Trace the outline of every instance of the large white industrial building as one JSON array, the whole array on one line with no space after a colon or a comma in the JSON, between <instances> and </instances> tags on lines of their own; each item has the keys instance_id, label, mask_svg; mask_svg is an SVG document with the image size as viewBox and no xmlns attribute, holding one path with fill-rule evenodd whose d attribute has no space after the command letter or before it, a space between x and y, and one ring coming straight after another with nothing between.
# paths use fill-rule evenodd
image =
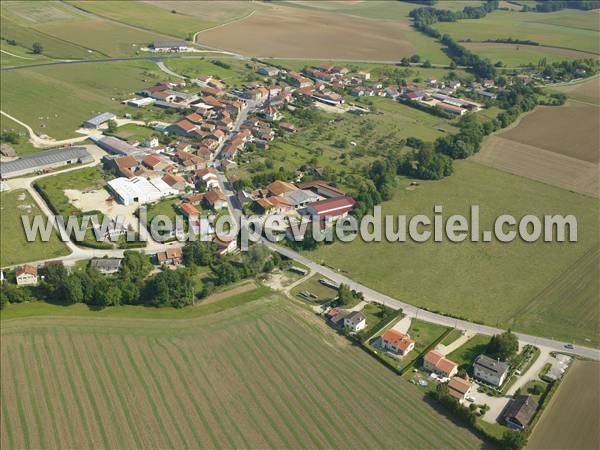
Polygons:
<instances>
[{"instance_id":1,"label":"large white industrial building","mask_svg":"<svg viewBox=\"0 0 600 450\"><path fill-rule=\"evenodd\" d=\"M172 195L177 195L178 191L172 188L160 178L156 178L148 180L146 178L138 177L129 178L121 177L112 180L107 183L109 187L119 201L125 205L129 205L136 202L142 204L150 203Z\"/></svg>"}]
</instances>

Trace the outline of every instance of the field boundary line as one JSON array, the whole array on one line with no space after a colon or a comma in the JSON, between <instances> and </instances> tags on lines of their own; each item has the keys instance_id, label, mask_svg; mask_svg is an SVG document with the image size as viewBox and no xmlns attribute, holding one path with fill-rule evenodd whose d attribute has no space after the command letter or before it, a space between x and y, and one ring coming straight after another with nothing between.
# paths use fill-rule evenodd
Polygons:
<instances>
[{"instance_id":1,"label":"field boundary line","mask_svg":"<svg viewBox=\"0 0 600 450\"><path fill-rule=\"evenodd\" d=\"M37 58L32 58L20 56L7 51L2 49L0 49L0 52L4 53L17 58L28 60L34 60Z\"/></svg>"},{"instance_id":2,"label":"field boundary line","mask_svg":"<svg viewBox=\"0 0 600 450\"><path fill-rule=\"evenodd\" d=\"M192 38L192 43L197 44L196 40L198 35L201 33L219 28L225 26L244 20L252 16L257 10L255 9L248 14L244 16L232 19L231 21L216 25L206 29L198 31L194 34Z\"/></svg>"}]
</instances>

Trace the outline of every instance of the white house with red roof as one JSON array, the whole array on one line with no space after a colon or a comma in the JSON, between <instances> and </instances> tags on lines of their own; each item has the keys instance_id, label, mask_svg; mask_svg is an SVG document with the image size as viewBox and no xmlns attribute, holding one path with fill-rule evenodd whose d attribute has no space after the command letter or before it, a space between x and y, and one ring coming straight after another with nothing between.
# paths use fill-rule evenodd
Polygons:
<instances>
[{"instance_id":1,"label":"white house with red roof","mask_svg":"<svg viewBox=\"0 0 600 450\"><path fill-rule=\"evenodd\" d=\"M415 343L410 337L409 335L393 329L389 329L382 335L381 340L381 345L384 350L391 352L400 356L404 356L414 349Z\"/></svg>"},{"instance_id":2,"label":"white house with red roof","mask_svg":"<svg viewBox=\"0 0 600 450\"><path fill-rule=\"evenodd\" d=\"M434 350L426 354L423 361L423 368L429 371L445 377L452 377L457 373L458 369L458 365L452 361L448 359L442 354Z\"/></svg>"}]
</instances>

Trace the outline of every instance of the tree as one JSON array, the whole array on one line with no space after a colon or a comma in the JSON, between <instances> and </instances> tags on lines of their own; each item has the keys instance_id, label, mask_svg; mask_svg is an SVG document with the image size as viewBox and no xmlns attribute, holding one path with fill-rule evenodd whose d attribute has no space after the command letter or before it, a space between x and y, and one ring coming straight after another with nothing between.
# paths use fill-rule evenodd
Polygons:
<instances>
[{"instance_id":1,"label":"tree","mask_svg":"<svg viewBox=\"0 0 600 450\"><path fill-rule=\"evenodd\" d=\"M82 278L76 274L70 274L66 279L64 283L64 299L65 303L69 304L82 303L85 299L84 294L84 290L82 284Z\"/></svg>"},{"instance_id":2,"label":"tree","mask_svg":"<svg viewBox=\"0 0 600 450\"><path fill-rule=\"evenodd\" d=\"M107 131L110 133L115 133L117 129L117 125L116 121L113 120L109 120L108 122Z\"/></svg>"},{"instance_id":3,"label":"tree","mask_svg":"<svg viewBox=\"0 0 600 450\"><path fill-rule=\"evenodd\" d=\"M141 283L148 274L149 274L153 267L148 257L142 253L137 251L128 250L124 252L124 257L119 272L119 277L123 280L128 280L137 284Z\"/></svg>"},{"instance_id":4,"label":"tree","mask_svg":"<svg viewBox=\"0 0 600 450\"><path fill-rule=\"evenodd\" d=\"M209 266L213 261L216 248L212 242L192 241L185 244L183 248L183 260L186 267L189 267L193 265L202 266Z\"/></svg>"},{"instance_id":5,"label":"tree","mask_svg":"<svg viewBox=\"0 0 600 450\"><path fill-rule=\"evenodd\" d=\"M409 60L410 60L411 63L419 63L421 59L419 55L417 54L415 54L411 56Z\"/></svg>"},{"instance_id":6,"label":"tree","mask_svg":"<svg viewBox=\"0 0 600 450\"><path fill-rule=\"evenodd\" d=\"M40 54L43 52L43 48L42 44L38 42L34 42L32 45L32 50L34 54Z\"/></svg>"},{"instance_id":7,"label":"tree","mask_svg":"<svg viewBox=\"0 0 600 450\"><path fill-rule=\"evenodd\" d=\"M425 60L422 65L423 68L431 68L432 66L431 62L429 60Z\"/></svg>"},{"instance_id":8,"label":"tree","mask_svg":"<svg viewBox=\"0 0 600 450\"><path fill-rule=\"evenodd\" d=\"M516 335L509 330L499 335L494 335L491 339L486 348L486 353L490 356L505 361L517 354L518 350L518 339Z\"/></svg>"},{"instance_id":9,"label":"tree","mask_svg":"<svg viewBox=\"0 0 600 450\"><path fill-rule=\"evenodd\" d=\"M505 431L501 439L500 443L502 450L520 450L524 448L527 442L526 436L522 433L517 431Z\"/></svg>"},{"instance_id":10,"label":"tree","mask_svg":"<svg viewBox=\"0 0 600 450\"><path fill-rule=\"evenodd\" d=\"M226 261L211 267L214 273L216 278L216 285L224 285L233 283L239 280L239 275L237 271L233 265Z\"/></svg>"}]
</instances>

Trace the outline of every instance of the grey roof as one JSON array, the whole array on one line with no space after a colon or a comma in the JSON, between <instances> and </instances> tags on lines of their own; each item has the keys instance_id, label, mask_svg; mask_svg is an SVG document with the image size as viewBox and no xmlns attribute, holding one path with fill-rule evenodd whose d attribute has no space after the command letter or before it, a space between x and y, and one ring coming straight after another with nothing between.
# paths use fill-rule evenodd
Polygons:
<instances>
[{"instance_id":1,"label":"grey roof","mask_svg":"<svg viewBox=\"0 0 600 450\"><path fill-rule=\"evenodd\" d=\"M295 191L290 191L283 194L285 198L291 200L294 204L294 206L300 205L307 202L313 202L322 198L310 191L304 190L297 190Z\"/></svg>"},{"instance_id":2,"label":"grey roof","mask_svg":"<svg viewBox=\"0 0 600 450\"><path fill-rule=\"evenodd\" d=\"M529 395L521 395L511 400L505 410L503 415L505 419L517 424L524 428L528 426L538 408L537 402Z\"/></svg>"},{"instance_id":3,"label":"grey roof","mask_svg":"<svg viewBox=\"0 0 600 450\"><path fill-rule=\"evenodd\" d=\"M0 176L5 176L15 172L20 172L26 170L33 171L44 168L51 165L76 159L87 159L92 157L84 147L70 147L68 148L59 148L43 151L29 155L24 156L16 160L8 162L0 163Z\"/></svg>"},{"instance_id":4,"label":"grey roof","mask_svg":"<svg viewBox=\"0 0 600 450\"><path fill-rule=\"evenodd\" d=\"M504 373L509 369L509 364L505 362L499 361L482 354L478 356L475 360L474 364L482 367L499 375Z\"/></svg>"},{"instance_id":5,"label":"grey roof","mask_svg":"<svg viewBox=\"0 0 600 450\"><path fill-rule=\"evenodd\" d=\"M154 48L166 48L181 47L185 47L188 45L186 41L180 40L164 40L160 41L155 41L150 45Z\"/></svg>"},{"instance_id":6,"label":"grey roof","mask_svg":"<svg viewBox=\"0 0 600 450\"><path fill-rule=\"evenodd\" d=\"M103 149L113 154L128 155L136 154L141 152L141 150L131 145L126 142L112 136L105 136L97 141L97 145Z\"/></svg>"},{"instance_id":7,"label":"grey roof","mask_svg":"<svg viewBox=\"0 0 600 450\"><path fill-rule=\"evenodd\" d=\"M344 318L349 320L353 320L356 318L358 321L359 322L366 319L365 315L360 311L352 311Z\"/></svg>"},{"instance_id":8,"label":"grey roof","mask_svg":"<svg viewBox=\"0 0 600 450\"><path fill-rule=\"evenodd\" d=\"M85 124L90 124L96 126L98 126L110 120L112 120L116 118L115 114L108 112L104 112L85 121Z\"/></svg>"},{"instance_id":9,"label":"grey roof","mask_svg":"<svg viewBox=\"0 0 600 450\"><path fill-rule=\"evenodd\" d=\"M90 263L92 267L93 267L101 271L115 271L119 269L122 260L117 258L104 258L100 259L92 259Z\"/></svg>"}]
</instances>

